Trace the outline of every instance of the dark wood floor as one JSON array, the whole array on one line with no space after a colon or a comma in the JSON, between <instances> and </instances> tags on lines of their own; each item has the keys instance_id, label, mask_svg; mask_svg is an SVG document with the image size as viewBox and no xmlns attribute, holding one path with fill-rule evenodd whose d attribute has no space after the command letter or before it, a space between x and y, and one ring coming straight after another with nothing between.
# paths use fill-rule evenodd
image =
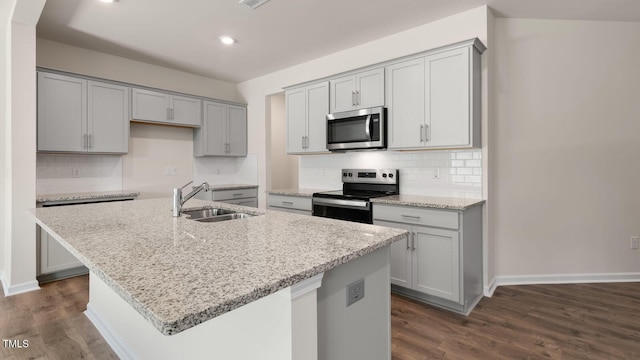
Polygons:
<instances>
[{"instance_id":1,"label":"dark wood floor","mask_svg":"<svg viewBox=\"0 0 640 360\"><path fill-rule=\"evenodd\" d=\"M394 360L439 359L640 359L640 283L620 283L616 284L550 285L509 286L499 287L493 297L483 299L470 316L466 317L428 306L398 296L392 295L392 351ZM83 313L88 301L88 276L83 276L44 285L41 291L0 298L0 340L29 340L29 348L8 348L0 343L0 359L118 359Z\"/></svg>"}]
</instances>

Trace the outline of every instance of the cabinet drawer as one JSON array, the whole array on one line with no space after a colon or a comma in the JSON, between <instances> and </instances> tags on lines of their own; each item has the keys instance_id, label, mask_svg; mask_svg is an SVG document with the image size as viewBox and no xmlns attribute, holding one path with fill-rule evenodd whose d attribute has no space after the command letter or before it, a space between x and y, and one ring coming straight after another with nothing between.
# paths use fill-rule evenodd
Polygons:
<instances>
[{"instance_id":1,"label":"cabinet drawer","mask_svg":"<svg viewBox=\"0 0 640 360\"><path fill-rule=\"evenodd\" d=\"M258 196L256 187L251 189L247 189L225 190L220 190L212 191L212 200L215 201L231 200L236 199L250 198L254 198Z\"/></svg>"},{"instance_id":2,"label":"cabinet drawer","mask_svg":"<svg viewBox=\"0 0 640 360\"><path fill-rule=\"evenodd\" d=\"M426 209L421 208L400 206L392 206L380 204L373 204L373 219L378 220L389 221L412 224L453 229L459 229L459 213L454 211Z\"/></svg>"},{"instance_id":3,"label":"cabinet drawer","mask_svg":"<svg viewBox=\"0 0 640 360\"><path fill-rule=\"evenodd\" d=\"M258 202L257 198L245 198L243 199L233 199L221 201L222 202L230 204L257 208L258 206Z\"/></svg>"},{"instance_id":4,"label":"cabinet drawer","mask_svg":"<svg viewBox=\"0 0 640 360\"><path fill-rule=\"evenodd\" d=\"M273 207L295 209L308 211L312 210L311 198L290 196L276 195L268 195L268 206Z\"/></svg>"}]
</instances>

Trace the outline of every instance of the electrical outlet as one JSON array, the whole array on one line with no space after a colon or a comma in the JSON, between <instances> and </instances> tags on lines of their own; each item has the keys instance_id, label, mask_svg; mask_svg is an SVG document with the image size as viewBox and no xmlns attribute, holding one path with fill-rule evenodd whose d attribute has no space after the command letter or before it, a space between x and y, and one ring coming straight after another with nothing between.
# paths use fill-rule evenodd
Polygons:
<instances>
[{"instance_id":1,"label":"electrical outlet","mask_svg":"<svg viewBox=\"0 0 640 360\"><path fill-rule=\"evenodd\" d=\"M72 169L72 178L79 178L80 176L80 169L75 167L73 168Z\"/></svg>"},{"instance_id":2,"label":"electrical outlet","mask_svg":"<svg viewBox=\"0 0 640 360\"><path fill-rule=\"evenodd\" d=\"M165 176L176 176L178 172L176 167L167 166L166 168L165 166Z\"/></svg>"},{"instance_id":3,"label":"electrical outlet","mask_svg":"<svg viewBox=\"0 0 640 360\"><path fill-rule=\"evenodd\" d=\"M178 169L176 167L172 167L171 170L171 175L173 176L177 176L178 174Z\"/></svg>"},{"instance_id":4,"label":"electrical outlet","mask_svg":"<svg viewBox=\"0 0 640 360\"><path fill-rule=\"evenodd\" d=\"M438 166L436 169L435 167L433 178L435 179L439 179L440 177L440 169Z\"/></svg>"},{"instance_id":5,"label":"electrical outlet","mask_svg":"<svg viewBox=\"0 0 640 360\"><path fill-rule=\"evenodd\" d=\"M347 286L347 307L360 300L364 298L365 294L365 286L364 279L361 279Z\"/></svg>"},{"instance_id":6,"label":"electrical outlet","mask_svg":"<svg viewBox=\"0 0 640 360\"><path fill-rule=\"evenodd\" d=\"M635 250L639 249L639 237L637 236L631 236L630 239L630 248Z\"/></svg>"}]
</instances>

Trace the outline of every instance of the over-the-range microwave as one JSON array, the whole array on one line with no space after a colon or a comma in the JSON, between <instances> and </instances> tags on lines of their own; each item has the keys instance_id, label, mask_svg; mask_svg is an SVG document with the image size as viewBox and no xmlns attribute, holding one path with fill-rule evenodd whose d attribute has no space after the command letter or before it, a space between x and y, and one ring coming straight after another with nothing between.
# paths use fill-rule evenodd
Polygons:
<instances>
[{"instance_id":1,"label":"over-the-range microwave","mask_svg":"<svg viewBox=\"0 0 640 360\"><path fill-rule=\"evenodd\" d=\"M386 147L386 109L382 107L369 108L329 114L326 116L327 122L327 149L331 151L340 151L362 149L380 149Z\"/></svg>"}]
</instances>

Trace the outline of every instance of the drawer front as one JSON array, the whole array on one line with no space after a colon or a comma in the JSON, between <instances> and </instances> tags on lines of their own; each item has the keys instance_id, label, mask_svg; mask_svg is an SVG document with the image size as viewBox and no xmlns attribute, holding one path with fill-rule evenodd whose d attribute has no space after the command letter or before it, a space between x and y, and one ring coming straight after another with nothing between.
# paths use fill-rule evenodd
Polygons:
<instances>
[{"instance_id":1,"label":"drawer front","mask_svg":"<svg viewBox=\"0 0 640 360\"><path fill-rule=\"evenodd\" d=\"M212 191L212 200L215 201L231 200L236 199L250 198L254 198L258 196L256 187L251 189L227 190L220 190Z\"/></svg>"},{"instance_id":2,"label":"drawer front","mask_svg":"<svg viewBox=\"0 0 640 360\"><path fill-rule=\"evenodd\" d=\"M374 203L373 206L373 218L376 220L390 221L403 223L445 228L459 230L459 212L454 211L426 209L413 207L397 206L392 206Z\"/></svg>"},{"instance_id":3,"label":"drawer front","mask_svg":"<svg viewBox=\"0 0 640 360\"><path fill-rule=\"evenodd\" d=\"M312 209L312 205L311 198L277 195L268 195L268 206L273 207L292 209L311 211Z\"/></svg>"},{"instance_id":4,"label":"drawer front","mask_svg":"<svg viewBox=\"0 0 640 360\"><path fill-rule=\"evenodd\" d=\"M243 199L237 199L233 200L233 199L221 201L222 202L237 205L251 207L257 208L258 206L258 199L256 198L247 198Z\"/></svg>"}]
</instances>

